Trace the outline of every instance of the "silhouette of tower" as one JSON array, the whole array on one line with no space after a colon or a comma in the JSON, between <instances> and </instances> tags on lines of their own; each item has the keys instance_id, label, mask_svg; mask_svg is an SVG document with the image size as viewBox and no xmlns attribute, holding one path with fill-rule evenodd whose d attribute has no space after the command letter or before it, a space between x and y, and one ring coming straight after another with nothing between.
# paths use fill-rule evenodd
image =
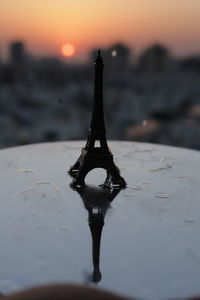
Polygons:
<instances>
[{"instance_id":1,"label":"silhouette of tower","mask_svg":"<svg viewBox=\"0 0 200 300\"><path fill-rule=\"evenodd\" d=\"M113 156L108 147L106 139L106 134L104 118L103 103L103 70L104 64L99 50L97 57L95 61L95 70L94 93L94 103L92 117L90 127L90 131L86 145L82 150L82 152L80 156L74 165L70 168L69 173L74 178L73 183L74 186L83 186L85 183L85 178L88 172L95 168L104 168L107 172L107 176L104 185L106 186L115 185L121 187L125 187L126 183L124 179L120 176L120 172L118 168L114 163ZM99 141L99 146L95 146L95 142Z\"/></svg>"},{"instance_id":2,"label":"silhouette of tower","mask_svg":"<svg viewBox=\"0 0 200 300\"><path fill-rule=\"evenodd\" d=\"M85 186L81 188L77 188L76 190L80 195L84 204L84 205L88 212L88 222L90 229L92 237L92 247L93 267L94 267L91 280L96 283L100 281L102 276L100 269L100 250L102 230L104 225L104 220L108 209L111 203L118 194L121 189L106 189L104 188L85 185Z\"/></svg>"}]
</instances>

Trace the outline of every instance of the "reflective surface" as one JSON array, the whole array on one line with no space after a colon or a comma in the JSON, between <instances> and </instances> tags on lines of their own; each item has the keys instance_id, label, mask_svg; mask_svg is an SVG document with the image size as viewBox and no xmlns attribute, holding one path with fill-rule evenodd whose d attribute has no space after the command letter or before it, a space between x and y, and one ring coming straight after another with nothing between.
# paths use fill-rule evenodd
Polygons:
<instances>
[{"instance_id":1,"label":"reflective surface","mask_svg":"<svg viewBox=\"0 0 200 300\"><path fill-rule=\"evenodd\" d=\"M109 144L123 176L127 182L128 187L120 192L113 200L107 202L103 215L104 224L101 237L100 260L101 281L97 280L99 286L122 294L144 299L163 299L200 294L199 280L200 276L200 206L199 198L200 166L200 154L194 151L148 144L110 142ZM58 282L64 281L87 284L93 271L92 248L92 238L88 220L90 205L88 198L78 193L70 188L71 177L67 173L68 168L80 152L84 142L72 142L68 143L43 144L14 148L0 151L0 183L1 187L0 232L1 243L0 252L0 290L5 292L43 283ZM89 184L101 184L105 178L98 172L89 174L85 181Z\"/></svg>"}]
</instances>

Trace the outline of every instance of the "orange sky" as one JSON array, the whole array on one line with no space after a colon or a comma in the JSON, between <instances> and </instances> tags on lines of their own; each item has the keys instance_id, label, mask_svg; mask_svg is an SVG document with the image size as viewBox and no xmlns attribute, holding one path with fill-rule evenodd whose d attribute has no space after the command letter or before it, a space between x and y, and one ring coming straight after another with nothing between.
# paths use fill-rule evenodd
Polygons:
<instances>
[{"instance_id":1,"label":"orange sky","mask_svg":"<svg viewBox=\"0 0 200 300\"><path fill-rule=\"evenodd\" d=\"M7 44L12 40L24 40L29 50L34 54L48 54L59 55L61 46L66 43L73 43L77 49L76 58L84 57L88 50L97 46L101 47L110 45L114 42L122 41L137 51L150 44L159 41L170 47L175 54L181 54L200 53L200 0L97 0L0 0L0 46L6 51Z\"/></svg>"}]
</instances>

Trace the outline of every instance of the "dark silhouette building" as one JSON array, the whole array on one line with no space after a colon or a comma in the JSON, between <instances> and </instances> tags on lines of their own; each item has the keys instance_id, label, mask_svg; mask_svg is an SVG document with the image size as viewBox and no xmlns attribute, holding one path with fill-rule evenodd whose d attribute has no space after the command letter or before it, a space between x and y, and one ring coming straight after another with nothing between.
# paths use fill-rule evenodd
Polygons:
<instances>
[{"instance_id":1,"label":"dark silhouette building","mask_svg":"<svg viewBox=\"0 0 200 300\"><path fill-rule=\"evenodd\" d=\"M16 42L12 42L10 46L10 62L15 65L19 65L25 63L27 58L27 53L26 55L25 47L23 42L18 41Z\"/></svg>"},{"instance_id":2,"label":"dark silhouette building","mask_svg":"<svg viewBox=\"0 0 200 300\"><path fill-rule=\"evenodd\" d=\"M163 46L159 44L156 44L146 49L139 58L139 60L138 64L139 70L143 71L158 72L166 70L169 64L169 53L168 49Z\"/></svg>"},{"instance_id":3,"label":"dark silhouette building","mask_svg":"<svg viewBox=\"0 0 200 300\"><path fill-rule=\"evenodd\" d=\"M121 43L119 43L112 45L106 52L108 57L113 58L109 61L113 70L120 71L120 72L125 71L129 68L130 62L130 52L129 48L125 45ZM112 63L115 62L115 64Z\"/></svg>"},{"instance_id":4,"label":"dark silhouette building","mask_svg":"<svg viewBox=\"0 0 200 300\"><path fill-rule=\"evenodd\" d=\"M191 72L200 73L200 55L196 56L192 56L182 59L181 63L180 61L181 70L183 70L185 72Z\"/></svg>"},{"instance_id":5,"label":"dark silhouette building","mask_svg":"<svg viewBox=\"0 0 200 300\"><path fill-rule=\"evenodd\" d=\"M115 80L118 82L122 82L127 80L130 68L130 64L131 52L129 48L125 45L122 43L118 43L114 44L108 48L103 50L102 53L103 58L105 63L106 77L105 75L106 81ZM92 50L91 55L92 59L94 60L97 50Z\"/></svg>"}]
</instances>

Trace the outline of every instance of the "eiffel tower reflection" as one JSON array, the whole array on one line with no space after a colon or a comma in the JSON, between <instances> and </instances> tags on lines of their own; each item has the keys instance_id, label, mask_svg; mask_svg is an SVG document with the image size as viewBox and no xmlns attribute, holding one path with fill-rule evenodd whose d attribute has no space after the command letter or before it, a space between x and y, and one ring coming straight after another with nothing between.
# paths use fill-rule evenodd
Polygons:
<instances>
[{"instance_id":1,"label":"eiffel tower reflection","mask_svg":"<svg viewBox=\"0 0 200 300\"><path fill-rule=\"evenodd\" d=\"M121 190L122 189L106 189L101 187L86 185L81 188L77 188L75 189L81 197L85 207L88 212L88 223L90 228L92 239L92 245L93 271L91 281L97 283L101 280L102 275L100 269L100 250L102 230L104 225L104 221L107 211L110 207L111 203Z\"/></svg>"}]
</instances>

